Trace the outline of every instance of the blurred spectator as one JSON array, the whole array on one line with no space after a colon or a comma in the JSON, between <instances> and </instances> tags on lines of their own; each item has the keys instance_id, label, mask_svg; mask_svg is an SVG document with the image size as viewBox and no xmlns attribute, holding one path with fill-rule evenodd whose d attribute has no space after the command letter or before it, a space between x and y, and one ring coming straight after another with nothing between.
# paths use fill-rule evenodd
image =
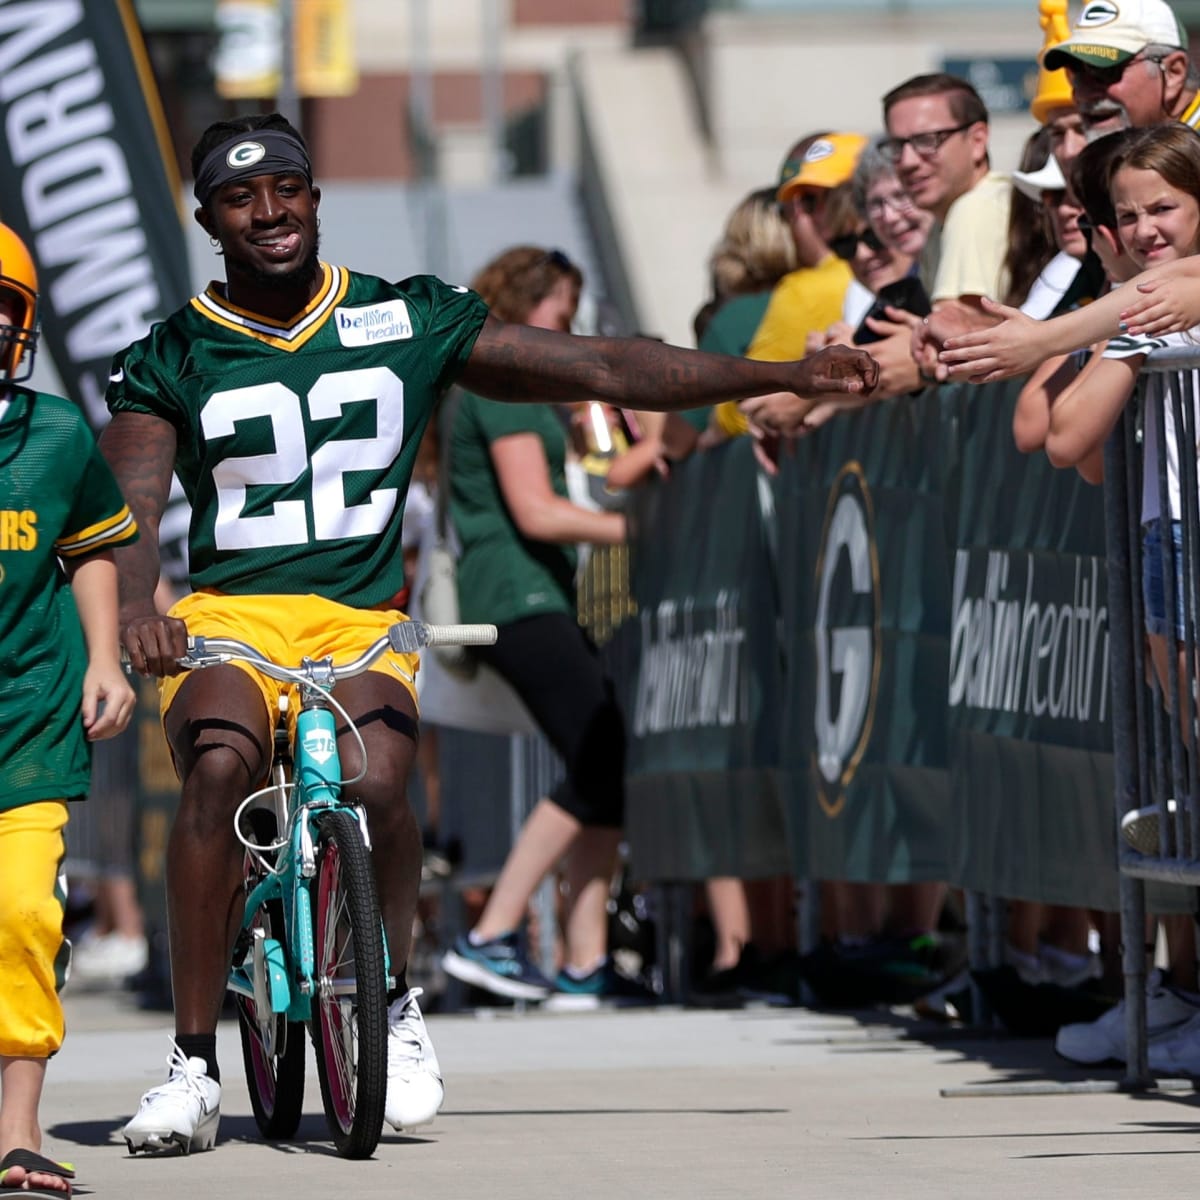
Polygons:
<instances>
[{"instance_id":1,"label":"blurred spectator","mask_svg":"<svg viewBox=\"0 0 1200 1200\"><path fill-rule=\"evenodd\" d=\"M781 170L777 199L790 225L799 267L781 278L772 293L768 307L747 351L747 357L767 361L788 361L808 354L810 334L821 334L841 318L845 296L853 277L847 264L830 251L830 240L855 231L859 225L849 184L867 138L855 133L820 133L804 138L789 152ZM799 406L791 392L756 398L754 404L760 413L771 412L774 425L790 423L792 412L802 415L808 405ZM736 405L724 405L717 408L717 422L724 433L731 436L747 432L749 424L743 411ZM769 468L769 459L759 459Z\"/></svg>"},{"instance_id":2,"label":"blurred spectator","mask_svg":"<svg viewBox=\"0 0 1200 1200\"><path fill-rule=\"evenodd\" d=\"M832 242L836 254L849 257L857 288L847 292L842 324L826 332L826 343L849 340L867 345L880 365L880 379L872 399L883 400L914 391L921 385L911 353L911 327L902 319L894 319L904 312L926 313L928 301L916 275L916 264L932 224L932 216L915 205L897 178L892 160L882 151L883 137L875 137L861 153L851 184L853 200L860 219L856 231ZM822 406L805 421L806 428L816 427L833 406ZM870 298L864 308L861 297L864 293ZM889 317L888 309L900 310Z\"/></svg>"},{"instance_id":3,"label":"blurred spectator","mask_svg":"<svg viewBox=\"0 0 1200 1200\"><path fill-rule=\"evenodd\" d=\"M1042 126L1028 137L1022 151L1018 171L1013 174L1014 189L1011 200L1008 227L1008 246L1003 269L1008 285L1002 300L1006 305L1023 306L1043 271L1056 255L1048 214L1042 203L1042 190L1061 189L1065 184L1055 162L1051 167L1050 132ZM1058 290L1059 297L1078 269L1079 261L1071 258L1069 274ZM1041 317L1048 315L1049 308L1044 307L1039 288L1038 307L1044 310L1029 313ZM1057 286L1065 272L1055 272L1050 286Z\"/></svg>"},{"instance_id":4,"label":"blurred spectator","mask_svg":"<svg viewBox=\"0 0 1200 1200\"><path fill-rule=\"evenodd\" d=\"M709 260L712 296L698 312L693 323L698 349L744 357L766 312L776 283L797 268L796 245L789 225L776 199L776 187L755 189L738 204L729 217L721 238ZM712 419L712 407L667 414L663 429L664 451L668 459L680 460L693 450Z\"/></svg>"},{"instance_id":5,"label":"blurred spectator","mask_svg":"<svg viewBox=\"0 0 1200 1200\"><path fill-rule=\"evenodd\" d=\"M831 253L828 239L853 229L855 218L848 184L866 138L856 134L820 133L804 138L790 150L782 166L776 197L794 240L798 267L781 278L773 290L766 311L747 350L747 357L768 361L787 361L807 354L809 334L822 332L840 317L845 294L853 278L846 264ZM735 404L717 407L717 423L728 437L747 432L748 423Z\"/></svg>"},{"instance_id":6,"label":"blurred spectator","mask_svg":"<svg viewBox=\"0 0 1200 1200\"><path fill-rule=\"evenodd\" d=\"M996 323L980 304L984 296L995 301L1005 292L1004 261L1011 191L1009 179L990 169L988 111L970 83L948 73L916 76L888 92L883 101L885 123L889 135L883 146L896 165L898 177L915 202L934 216L935 223L921 256L920 274L934 310L923 322L912 318L914 356L923 374L931 378L946 377L936 358L945 337Z\"/></svg>"},{"instance_id":7,"label":"blurred spectator","mask_svg":"<svg viewBox=\"0 0 1200 1200\"><path fill-rule=\"evenodd\" d=\"M584 1005L623 989L607 953L607 903L621 835L624 800L624 726L608 679L603 675L595 649L577 623L574 584L577 542L616 544L625 540L625 518L616 511L592 511L569 501L565 476L567 437L563 422L551 406L502 404L463 393L450 431L450 508L462 548L458 574L462 620L495 622L501 631L496 645L479 649L479 656L514 687L565 764L566 778L534 807L507 859L476 926L457 939L442 961L446 972L510 999L543 999L556 991ZM560 252L522 245L505 252L484 268L472 285L499 319L564 331L570 329L582 284L581 272ZM517 936L535 889L562 860L565 879L563 967L553 984L528 960Z\"/></svg>"},{"instance_id":8,"label":"blurred spectator","mask_svg":"<svg viewBox=\"0 0 1200 1200\"><path fill-rule=\"evenodd\" d=\"M1044 43L1041 53L1037 90L1030 106L1034 119L1049 131L1051 153L1064 171L1086 144L1087 140L1084 118L1076 104L1068 72L1061 67L1050 71L1043 60L1051 48L1067 39L1069 32L1067 0L1041 0L1039 11Z\"/></svg>"},{"instance_id":9,"label":"blurred spectator","mask_svg":"<svg viewBox=\"0 0 1200 1200\"><path fill-rule=\"evenodd\" d=\"M1118 5L1109 0L1089 0L1068 38L1046 50L1042 59L1049 70L1065 68L1086 127L1092 135L1129 127L1140 128L1175 119L1194 129L1200 127L1200 75L1189 59L1187 32L1165 0L1129 0Z\"/></svg>"}]
</instances>

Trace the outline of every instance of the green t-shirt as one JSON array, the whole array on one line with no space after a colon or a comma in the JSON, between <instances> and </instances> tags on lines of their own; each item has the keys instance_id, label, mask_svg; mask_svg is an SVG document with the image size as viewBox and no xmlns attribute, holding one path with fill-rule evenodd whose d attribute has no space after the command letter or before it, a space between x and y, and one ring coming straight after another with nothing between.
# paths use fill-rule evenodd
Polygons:
<instances>
[{"instance_id":1,"label":"green t-shirt","mask_svg":"<svg viewBox=\"0 0 1200 1200\"><path fill-rule=\"evenodd\" d=\"M505 624L540 613L575 612L574 581L577 559L575 546L532 541L520 533L505 503L489 449L494 441L509 435L532 433L540 438L548 462L551 484L556 494L568 499L565 475L566 431L554 408L543 404L497 402L464 392L459 394L450 440L450 512L462 549L458 567L460 610L463 621Z\"/></svg>"},{"instance_id":2,"label":"green t-shirt","mask_svg":"<svg viewBox=\"0 0 1200 1200\"><path fill-rule=\"evenodd\" d=\"M86 795L90 777L90 747L83 730L80 707L87 652L73 597L59 559L75 560L137 540L137 527L79 409L65 400L14 386L0 403L0 607L0 811L50 799L71 799Z\"/></svg>"},{"instance_id":3,"label":"green t-shirt","mask_svg":"<svg viewBox=\"0 0 1200 1200\"><path fill-rule=\"evenodd\" d=\"M744 357L767 309L771 296L771 289L766 291L731 297L723 302L712 317L698 345L698 349L708 352ZM681 410L679 415L702 432L707 427L713 406L706 406L701 408Z\"/></svg>"},{"instance_id":4,"label":"green t-shirt","mask_svg":"<svg viewBox=\"0 0 1200 1200\"><path fill-rule=\"evenodd\" d=\"M189 544L190 585L232 594L312 594L363 609L386 603L404 587L401 521L418 445L437 400L465 363L486 318L487 308L476 294L423 275L395 284L325 264L322 288L310 305L285 325L231 306L215 284L115 358L106 400L112 412L150 413L173 423L178 435L176 471L192 508Z\"/></svg>"}]
</instances>

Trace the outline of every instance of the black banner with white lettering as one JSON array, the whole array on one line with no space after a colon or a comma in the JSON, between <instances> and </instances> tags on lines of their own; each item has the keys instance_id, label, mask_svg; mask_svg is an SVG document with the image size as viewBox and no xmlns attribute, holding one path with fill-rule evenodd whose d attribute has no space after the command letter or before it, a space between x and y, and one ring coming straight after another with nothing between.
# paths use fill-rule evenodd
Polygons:
<instances>
[{"instance_id":1,"label":"black banner with white lettering","mask_svg":"<svg viewBox=\"0 0 1200 1200\"><path fill-rule=\"evenodd\" d=\"M1107 594L1102 495L1075 472L1054 469L1043 454L1021 455L1013 442L1012 423L1019 382L980 389L947 389L961 457L961 491L957 501L951 591L948 697L953 785L957 810L949 881L1000 895L1113 910L1118 906L1114 843Z\"/></svg>"},{"instance_id":2,"label":"black banner with white lettering","mask_svg":"<svg viewBox=\"0 0 1200 1200\"><path fill-rule=\"evenodd\" d=\"M952 818L947 762L945 687L948 641L947 543L944 501L955 458L953 427L944 423L937 391L840 416L800 443L795 456L783 460L780 477L781 619L788 663L781 745L794 863L803 877L879 882L939 880L946 878Z\"/></svg>"},{"instance_id":3,"label":"black banner with white lettering","mask_svg":"<svg viewBox=\"0 0 1200 1200\"><path fill-rule=\"evenodd\" d=\"M618 635L621 658L632 666L622 677L622 699L629 735L626 826L635 874L648 879L692 879L718 875L769 876L790 870L784 817L773 768L778 759L780 668L772 565L763 510L771 495L760 491L747 439L694 457L676 468L669 483L639 488L633 522L632 586L640 612Z\"/></svg>"},{"instance_id":4,"label":"black banner with white lettering","mask_svg":"<svg viewBox=\"0 0 1200 1200\"><path fill-rule=\"evenodd\" d=\"M157 94L131 0L0 0L0 116L6 136L0 140L0 217L24 238L38 267L44 344L54 359L67 394L82 406L97 429L108 419L103 399L112 354L147 332L150 324L185 303L189 293L189 275L178 204L179 187Z\"/></svg>"}]
</instances>

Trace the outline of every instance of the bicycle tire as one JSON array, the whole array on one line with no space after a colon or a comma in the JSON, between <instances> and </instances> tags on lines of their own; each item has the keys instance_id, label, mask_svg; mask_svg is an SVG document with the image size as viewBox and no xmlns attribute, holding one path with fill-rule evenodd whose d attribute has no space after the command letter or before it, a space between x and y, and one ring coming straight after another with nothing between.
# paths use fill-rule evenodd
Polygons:
<instances>
[{"instance_id":1,"label":"bicycle tire","mask_svg":"<svg viewBox=\"0 0 1200 1200\"><path fill-rule=\"evenodd\" d=\"M382 923L370 857L354 816L344 810L325 813L318 819L318 848L314 914L315 969L312 1029L323 1103L329 1128L339 1154L347 1158L367 1158L374 1152L382 1133L387 1083L387 1004ZM343 988L352 983L354 991L334 994L335 983Z\"/></svg>"},{"instance_id":2,"label":"bicycle tire","mask_svg":"<svg viewBox=\"0 0 1200 1200\"><path fill-rule=\"evenodd\" d=\"M272 1045L265 1044L254 1001L239 994L235 999L247 1086L256 1123L263 1137L268 1140L289 1140L295 1135L301 1119L304 1099L305 1053L304 1026L298 1022L288 1022L283 1014L275 1014L272 1032ZM283 938L284 926L282 902L274 900L260 907L254 923L264 927L269 937Z\"/></svg>"}]
</instances>

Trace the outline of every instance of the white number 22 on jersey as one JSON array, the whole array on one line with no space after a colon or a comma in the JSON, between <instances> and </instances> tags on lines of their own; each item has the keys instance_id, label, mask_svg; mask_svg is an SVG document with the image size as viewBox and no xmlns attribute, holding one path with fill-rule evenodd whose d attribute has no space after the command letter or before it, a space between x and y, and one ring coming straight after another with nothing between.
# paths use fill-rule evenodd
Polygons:
<instances>
[{"instance_id":1,"label":"white number 22 on jersey","mask_svg":"<svg viewBox=\"0 0 1200 1200\"><path fill-rule=\"evenodd\" d=\"M381 366L321 375L305 398L310 420L336 419L346 404L375 400L376 432L373 438L329 440L311 453L312 498L277 502L269 515L244 516L249 486L291 483L302 476L310 464L300 397L280 382L215 392L201 411L201 427L207 440L233 435L236 421L265 416L271 423L275 451L266 454L225 458L212 469L219 504L214 533L217 550L242 550L373 535L382 531L397 508L397 488L374 489L363 504L346 505L344 475L350 471L386 470L401 452L404 423L403 383L389 368Z\"/></svg>"}]
</instances>

